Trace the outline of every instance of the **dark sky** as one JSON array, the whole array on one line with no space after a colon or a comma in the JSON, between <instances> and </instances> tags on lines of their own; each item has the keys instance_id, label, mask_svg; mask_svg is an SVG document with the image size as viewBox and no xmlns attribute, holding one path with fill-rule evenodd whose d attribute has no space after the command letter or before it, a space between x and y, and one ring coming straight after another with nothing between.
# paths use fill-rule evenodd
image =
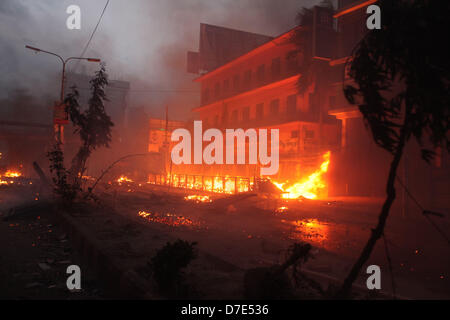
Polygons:
<instances>
[{"instance_id":1,"label":"dark sky","mask_svg":"<svg viewBox=\"0 0 450 320\"><path fill-rule=\"evenodd\" d=\"M175 110L188 110L198 103L196 96L191 93L157 93L141 92L142 89L169 90L198 90L198 85L191 82L195 76L186 73L186 51L198 49L199 24L202 22L274 36L294 27L296 12L303 6L309 7L321 0L125 0L110 0L108 8L85 56L98 57L105 61L111 78L130 81L132 88L130 95L130 106L144 105L153 115L158 116L166 103L172 105ZM48 93L57 95L61 66L57 58L44 54L36 54L24 47L27 44L58 53L64 57L80 55L104 7L107 0L0 0L0 98L6 97L12 88L22 87L30 89L34 94ZM67 30L66 25L66 8L72 4L80 5L81 11L81 30ZM89 63L80 63L78 71L92 72L97 66Z\"/></svg>"}]
</instances>

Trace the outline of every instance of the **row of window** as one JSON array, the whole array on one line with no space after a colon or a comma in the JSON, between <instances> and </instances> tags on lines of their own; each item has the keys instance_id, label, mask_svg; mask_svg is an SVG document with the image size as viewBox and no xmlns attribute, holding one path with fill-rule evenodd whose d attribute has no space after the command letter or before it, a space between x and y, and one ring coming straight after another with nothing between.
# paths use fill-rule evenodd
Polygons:
<instances>
[{"instance_id":1,"label":"row of window","mask_svg":"<svg viewBox=\"0 0 450 320\"><path fill-rule=\"evenodd\" d=\"M280 57L276 58L272 59L269 72L267 72L265 64L259 65L255 72L250 69L245 71L243 74L236 74L232 77L221 82L216 82L213 88L204 88L202 95L202 105L246 90L263 85L270 81L279 80L283 74L282 73L282 61ZM297 70L298 61L296 55L289 52L286 56L286 75L294 74Z\"/></svg>"},{"instance_id":2,"label":"row of window","mask_svg":"<svg viewBox=\"0 0 450 320\"><path fill-rule=\"evenodd\" d=\"M249 121L250 119L250 105L241 109L234 109L231 113L229 120L226 111L226 107L221 117L218 115L215 116L214 121L214 126L219 126L221 123L229 121L233 123ZM294 115L297 110L297 94L292 94L294 95L289 95L286 99L286 115ZM280 115L280 99L273 99L269 105L269 112L267 116L275 117ZM266 116L264 110L264 103L260 103L256 105L256 120L262 120ZM239 112L241 113L241 117L239 119Z\"/></svg>"}]
</instances>

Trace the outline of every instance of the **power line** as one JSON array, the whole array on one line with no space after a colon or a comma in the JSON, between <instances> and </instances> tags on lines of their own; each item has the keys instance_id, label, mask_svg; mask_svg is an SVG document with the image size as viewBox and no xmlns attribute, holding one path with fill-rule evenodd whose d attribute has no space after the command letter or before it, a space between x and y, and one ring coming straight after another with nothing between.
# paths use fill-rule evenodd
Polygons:
<instances>
[{"instance_id":1,"label":"power line","mask_svg":"<svg viewBox=\"0 0 450 320\"><path fill-rule=\"evenodd\" d=\"M87 49L91 42L95 33L96 32L99 25L105 12L110 0L107 0L107 1L104 8L94 29L87 43L86 44L80 57L84 57L84 53L85 54ZM79 61L77 61L76 66L75 64L74 71L77 68Z\"/></svg>"},{"instance_id":2,"label":"power line","mask_svg":"<svg viewBox=\"0 0 450 320\"><path fill-rule=\"evenodd\" d=\"M139 89L135 89L135 90L117 87L111 87L107 86L105 90L125 91L133 93L193 93L191 94L197 93L195 94L200 93L199 91L191 90L165 90ZM90 90L90 88L84 87L77 87L78 90Z\"/></svg>"}]
</instances>

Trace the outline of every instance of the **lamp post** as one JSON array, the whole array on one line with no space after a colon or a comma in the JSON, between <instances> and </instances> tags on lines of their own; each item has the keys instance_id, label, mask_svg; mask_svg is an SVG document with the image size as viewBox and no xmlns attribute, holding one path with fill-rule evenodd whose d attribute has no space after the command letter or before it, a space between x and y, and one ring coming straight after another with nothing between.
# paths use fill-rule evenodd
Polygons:
<instances>
[{"instance_id":1,"label":"lamp post","mask_svg":"<svg viewBox=\"0 0 450 320\"><path fill-rule=\"evenodd\" d=\"M57 57L61 60L63 68L62 70L62 74L60 94L60 102L62 105L64 98L64 90L65 72L66 64L71 60L85 60L91 62L99 62L102 60L95 58L72 57L70 57L64 60L60 55L44 50L34 47L26 45L25 47L28 49L35 51L36 53L41 52L49 54ZM58 143L63 143L63 126L59 123L55 125L55 131L56 139Z\"/></svg>"}]
</instances>

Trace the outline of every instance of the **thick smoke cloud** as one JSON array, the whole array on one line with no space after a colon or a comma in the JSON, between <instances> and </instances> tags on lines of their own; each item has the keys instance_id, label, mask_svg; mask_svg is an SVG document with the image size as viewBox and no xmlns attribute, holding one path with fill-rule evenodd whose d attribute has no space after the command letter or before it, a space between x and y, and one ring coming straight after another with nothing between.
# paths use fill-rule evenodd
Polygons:
<instances>
[{"instance_id":1,"label":"thick smoke cloud","mask_svg":"<svg viewBox=\"0 0 450 320\"><path fill-rule=\"evenodd\" d=\"M292 28L295 24L296 12L303 6L307 7L319 3L319 0L141 0L126 1L111 0L100 26L85 56L98 57L106 62L108 71L112 78L131 81L132 89L130 96L130 106L145 106L153 116L161 116L165 104L169 104L177 117L186 117L190 109L198 103L198 95L190 92L169 93L145 92L140 89L198 91L198 85L191 82L195 75L186 74L186 51L198 49L199 24L202 22L274 36ZM45 94L57 98L61 66L57 58L42 54L35 54L23 47L27 44L58 53L65 57L80 55L94 27L106 1L78 0L1 0L0 8L0 99L7 97L11 90L18 88L28 88L36 98ZM71 3L81 6L81 30L68 30L64 24L67 18L66 9ZM96 65L82 62L78 67L78 71L94 72Z\"/></svg>"}]
</instances>

